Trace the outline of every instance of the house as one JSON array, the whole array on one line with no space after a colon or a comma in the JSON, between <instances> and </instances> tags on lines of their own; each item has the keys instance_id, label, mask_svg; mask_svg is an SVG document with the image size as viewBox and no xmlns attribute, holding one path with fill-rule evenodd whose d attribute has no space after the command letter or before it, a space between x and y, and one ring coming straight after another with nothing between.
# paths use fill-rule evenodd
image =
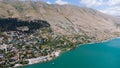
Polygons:
<instances>
[{"instance_id":1,"label":"house","mask_svg":"<svg viewBox=\"0 0 120 68\"><path fill-rule=\"evenodd\" d=\"M5 56L2 54L0 54L0 58L3 58Z\"/></svg>"}]
</instances>

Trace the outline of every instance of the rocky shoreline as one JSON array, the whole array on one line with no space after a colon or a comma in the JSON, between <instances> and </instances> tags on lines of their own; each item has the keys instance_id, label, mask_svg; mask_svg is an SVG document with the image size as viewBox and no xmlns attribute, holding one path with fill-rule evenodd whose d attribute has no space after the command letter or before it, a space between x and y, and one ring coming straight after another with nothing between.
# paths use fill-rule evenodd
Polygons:
<instances>
[{"instance_id":1,"label":"rocky shoreline","mask_svg":"<svg viewBox=\"0 0 120 68\"><path fill-rule=\"evenodd\" d=\"M26 65L28 65L30 65L38 63L46 62L51 60L59 56L61 52L61 50L56 50L54 51L50 54L50 55L38 57L37 58L25 59L30 62ZM17 64L14 66L12 67L14 67L17 68L15 67L25 66L25 65Z\"/></svg>"}]
</instances>

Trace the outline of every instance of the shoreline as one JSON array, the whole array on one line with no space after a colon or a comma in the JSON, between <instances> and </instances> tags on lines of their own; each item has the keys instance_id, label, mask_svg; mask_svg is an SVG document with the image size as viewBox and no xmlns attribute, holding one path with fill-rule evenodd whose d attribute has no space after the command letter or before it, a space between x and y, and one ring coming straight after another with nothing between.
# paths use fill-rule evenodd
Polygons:
<instances>
[{"instance_id":1,"label":"shoreline","mask_svg":"<svg viewBox=\"0 0 120 68\"><path fill-rule=\"evenodd\" d=\"M37 63L41 63L53 60L55 58L59 57L59 55L63 52L60 50L57 50L53 51L50 55L38 57L37 58L25 59L29 61L29 63L25 65L17 64L12 68L17 68L30 65L37 64Z\"/></svg>"},{"instance_id":2,"label":"shoreline","mask_svg":"<svg viewBox=\"0 0 120 68\"><path fill-rule=\"evenodd\" d=\"M57 50L55 51L53 51L50 55L38 57L37 58L25 59L29 61L29 64L23 65L19 64L15 64L17 65L13 67L16 68L17 66L17 68L30 65L37 64L50 61L60 56L60 54L64 53L65 52L67 51ZM120 37L115 37L117 38L109 38L105 40L96 42L88 43L81 44L76 47L76 48L83 45L88 44L101 43L102 43L115 39L120 39ZM73 49L71 49L66 50L69 51ZM51 56L52 54L52 58Z\"/></svg>"},{"instance_id":3,"label":"shoreline","mask_svg":"<svg viewBox=\"0 0 120 68\"><path fill-rule=\"evenodd\" d=\"M99 41L94 42L90 43L84 43L87 44L91 44L98 43L102 43L110 41L114 39L120 39L120 37L113 37L115 38L110 38ZM83 45L85 44L80 44Z\"/></svg>"}]
</instances>

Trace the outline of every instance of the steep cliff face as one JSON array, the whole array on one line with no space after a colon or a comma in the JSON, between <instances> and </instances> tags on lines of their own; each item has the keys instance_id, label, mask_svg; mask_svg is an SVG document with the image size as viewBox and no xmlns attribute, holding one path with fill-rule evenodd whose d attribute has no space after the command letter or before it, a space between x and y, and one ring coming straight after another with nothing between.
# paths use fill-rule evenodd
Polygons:
<instances>
[{"instance_id":1,"label":"steep cliff face","mask_svg":"<svg viewBox=\"0 0 120 68\"><path fill-rule=\"evenodd\" d=\"M47 4L43 2L29 2L9 1L5 0L0 2L0 18L7 17L17 18L25 20L30 20L39 19L48 21L50 24L52 29L56 34L68 36L85 35L89 36L90 38L94 38L98 40L101 40L113 37L119 36L119 32L120 32L118 27L119 27L117 23L120 21L116 21L116 18L102 13L96 10L91 9L89 8L73 6L74 5L67 5Z\"/></svg>"}]
</instances>

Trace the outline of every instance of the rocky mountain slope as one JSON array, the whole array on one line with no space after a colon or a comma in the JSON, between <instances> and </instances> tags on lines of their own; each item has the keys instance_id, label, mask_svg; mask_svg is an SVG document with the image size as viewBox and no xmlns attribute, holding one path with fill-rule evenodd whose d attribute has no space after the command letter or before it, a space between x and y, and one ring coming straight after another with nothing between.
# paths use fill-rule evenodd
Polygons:
<instances>
[{"instance_id":1,"label":"rocky mountain slope","mask_svg":"<svg viewBox=\"0 0 120 68\"><path fill-rule=\"evenodd\" d=\"M22 2L15 0L4 0L0 2L0 18L9 18L7 17L13 18L17 18L25 20L31 20L38 19L48 21L51 26L52 29L56 34L68 36L73 36L71 37L78 35L86 35L90 37L90 38L94 38L98 40L101 40L109 38L118 36L119 34L119 26L115 23L119 23L119 21L116 21L116 18L102 13L100 12L99 11L84 7L79 7L71 5L64 5L50 4L52 5L42 2L29 2L31 1Z\"/></svg>"},{"instance_id":2,"label":"rocky mountain slope","mask_svg":"<svg viewBox=\"0 0 120 68\"><path fill-rule=\"evenodd\" d=\"M76 48L79 44L83 44L87 43L100 41L111 38L118 37L120 36L120 21L119 17L115 17L99 12L99 11L84 7L79 7L71 5L65 5L49 4L42 2L33 2L29 0L25 1L27 2L16 0L0 0L0 68L6 68L20 66L42 62L48 61L58 56L61 51L72 50L70 49Z\"/></svg>"}]
</instances>

